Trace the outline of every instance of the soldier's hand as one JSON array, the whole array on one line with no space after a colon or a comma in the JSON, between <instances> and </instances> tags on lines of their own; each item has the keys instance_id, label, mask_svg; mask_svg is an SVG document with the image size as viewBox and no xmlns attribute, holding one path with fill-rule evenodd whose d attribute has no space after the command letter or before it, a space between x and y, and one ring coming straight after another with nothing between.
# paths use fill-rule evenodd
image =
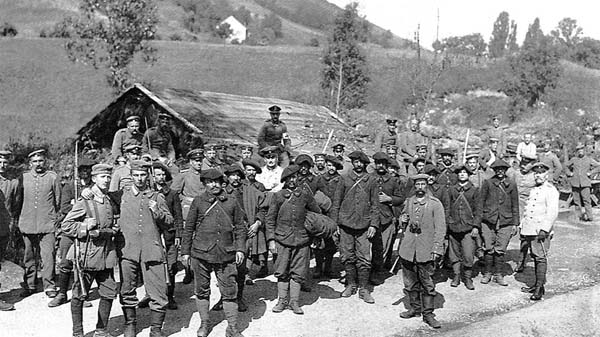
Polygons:
<instances>
[{"instance_id":1,"label":"soldier's hand","mask_svg":"<svg viewBox=\"0 0 600 337\"><path fill-rule=\"evenodd\" d=\"M404 213L402 215L401 213L400 219L399 217L401 223L408 223L409 219L409 218L408 214Z\"/></svg>"},{"instance_id":2,"label":"soldier's hand","mask_svg":"<svg viewBox=\"0 0 600 337\"><path fill-rule=\"evenodd\" d=\"M158 206L157 202L153 200L149 200L148 204L151 211L156 215L158 212Z\"/></svg>"},{"instance_id":3,"label":"soldier's hand","mask_svg":"<svg viewBox=\"0 0 600 337\"><path fill-rule=\"evenodd\" d=\"M540 242L546 241L545 240L548 236L548 232L544 231L545 230L541 230L538 232L537 239Z\"/></svg>"},{"instance_id":4,"label":"soldier's hand","mask_svg":"<svg viewBox=\"0 0 600 337\"><path fill-rule=\"evenodd\" d=\"M442 255L436 252L432 252L431 257L431 258L437 266L438 261L440 260Z\"/></svg>"},{"instance_id":5,"label":"soldier's hand","mask_svg":"<svg viewBox=\"0 0 600 337\"><path fill-rule=\"evenodd\" d=\"M241 265L243 263L244 259L244 254L245 253L237 251L239 252L236 252L236 263L237 265Z\"/></svg>"},{"instance_id":6,"label":"soldier's hand","mask_svg":"<svg viewBox=\"0 0 600 337\"><path fill-rule=\"evenodd\" d=\"M182 255L182 262L186 267L189 266L190 259L190 255Z\"/></svg>"},{"instance_id":7,"label":"soldier's hand","mask_svg":"<svg viewBox=\"0 0 600 337\"><path fill-rule=\"evenodd\" d=\"M514 236L518 234L519 232L519 228L520 230L519 226L513 226L511 234L511 236Z\"/></svg>"},{"instance_id":8,"label":"soldier's hand","mask_svg":"<svg viewBox=\"0 0 600 337\"><path fill-rule=\"evenodd\" d=\"M88 232L88 235L93 238L99 237L100 235L100 231L98 230L92 230Z\"/></svg>"},{"instance_id":9,"label":"soldier's hand","mask_svg":"<svg viewBox=\"0 0 600 337\"><path fill-rule=\"evenodd\" d=\"M471 232L471 236L473 237L477 237L479 235L479 231L478 228L473 228Z\"/></svg>"},{"instance_id":10,"label":"soldier's hand","mask_svg":"<svg viewBox=\"0 0 600 337\"><path fill-rule=\"evenodd\" d=\"M94 195L91 189L92 188L86 187L81 192L81 197L84 199L89 200L93 199Z\"/></svg>"},{"instance_id":11,"label":"soldier's hand","mask_svg":"<svg viewBox=\"0 0 600 337\"><path fill-rule=\"evenodd\" d=\"M269 243L269 251L273 254L277 254L277 250L276 247L275 242L276 241L272 240Z\"/></svg>"},{"instance_id":12,"label":"soldier's hand","mask_svg":"<svg viewBox=\"0 0 600 337\"><path fill-rule=\"evenodd\" d=\"M379 202L382 203L387 203L392 201L392 198L383 192L380 192L379 195Z\"/></svg>"},{"instance_id":13,"label":"soldier's hand","mask_svg":"<svg viewBox=\"0 0 600 337\"><path fill-rule=\"evenodd\" d=\"M177 248L179 247L181 243L181 239L179 238L175 238L174 244Z\"/></svg>"},{"instance_id":14,"label":"soldier's hand","mask_svg":"<svg viewBox=\"0 0 600 337\"><path fill-rule=\"evenodd\" d=\"M370 226L367 231L367 238L369 239L373 238L376 232L376 228L372 226Z\"/></svg>"},{"instance_id":15,"label":"soldier's hand","mask_svg":"<svg viewBox=\"0 0 600 337\"><path fill-rule=\"evenodd\" d=\"M254 237L257 233L260 226L260 221L257 220L255 223L250 226L248 230L248 234L247 234L249 238L250 238Z\"/></svg>"}]
</instances>

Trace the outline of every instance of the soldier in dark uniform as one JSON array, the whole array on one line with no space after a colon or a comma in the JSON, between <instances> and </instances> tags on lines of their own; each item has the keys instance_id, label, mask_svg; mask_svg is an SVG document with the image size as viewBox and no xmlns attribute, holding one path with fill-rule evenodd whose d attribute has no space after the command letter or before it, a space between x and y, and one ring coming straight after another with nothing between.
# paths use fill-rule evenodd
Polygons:
<instances>
[{"instance_id":1,"label":"soldier in dark uniform","mask_svg":"<svg viewBox=\"0 0 600 337\"><path fill-rule=\"evenodd\" d=\"M298 182L298 173L300 169L297 165L289 165L282 174L281 181L284 185L283 189L273 195L266 218L267 224L267 239L270 251L278 256L275 262L275 276L278 280L278 302L272 310L277 313L282 312L288 305L295 314L303 314L299 301L301 286L306 280L308 269L307 261L310 257L310 239L304 225L307 211L320 213L320 209L313 197L306 189L301 187Z\"/></svg>"},{"instance_id":2,"label":"soldier in dark uniform","mask_svg":"<svg viewBox=\"0 0 600 337\"><path fill-rule=\"evenodd\" d=\"M312 173L317 176L328 173L327 172L326 161L326 154L321 153L315 154L314 155L314 168L312 169Z\"/></svg>"},{"instance_id":3,"label":"soldier in dark uniform","mask_svg":"<svg viewBox=\"0 0 600 337\"><path fill-rule=\"evenodd\" d=\"M377 133L375 137L375 147L377 151L381 151L385 150L388 145L397 145L397 140L398 136L397 131L397 119L386 119L387 128Z\"/></svg>"},{"instance_id":4,"label":"soldier in dark uniform","mask_svg":"<svg viewBox=\"0 0 600 337\"><path fill-rule=\"evenodd\" d=\"M289 155L291 144L291 140L289 136L286 124L280 120L281 108L275 105L268 108L271 118L265 121L265 123L259 131L257 139L259 150L269 146L278 146L280 150L280 156L279 161L281 166L284 168L288 165L290 160Z\"/></svg>"},{"instance_id":5,"label":"soldier in dark uniform","mask_svg":"<svg viewBox=\"0 0 600 337\"><path fill-rule=\"evenodd\" d=\"M7 247L10 241L18 215L18 206L20 202L19 184L18 180L8 175L8 167L11 159L12 153L6 150L0 150L0 261L2 261ZM14 310L14 305L10 303L0 300L0 311L5 311Z\"/></svg>"},{"instance_id":6,"label":"soldier in dark uniform","mask_svg":"<svg viewBox=\"0 0 600 337\"><path fill-rule=\"evenodd\" d=\"M342 262L345 266L347 285L341 296L348 297L357 292L357 280L360 288L359 297L367 303L375 303L369 288L369 281L371 266L371 240L375 235L380 223L378 188L374 177L366 173L365 168L370 162L369 158L362 151L354 151L348 156L352 160L353 170L341 177L343 181L339 184L335 194L331 212L339 227L340 235L340 241L339 246Z\"/></svg>"},{"instance_id":7,"label":"soldier in dark uniform","mask_svg":"<svg viewBox=\"0 0 600 337\"><path fill-rule=\"evenodd\" d=\"M143 136L142 145L142 149L144 153L149 153L153 158L166 157L170 162L174 162L176 158L176 155L173 143L171 131L171 115L164 113L160 113L158 116L157 125L148 129Z\"/></svg>"},{"instance_id":8,"label":"soldier in dark uniform","mask_svg":"<svg viewBox=\"0 0 600 337\"><path fill-rule=\"evenodd\" d=\"M201 177L207 188L206 192L195 198L190 209L182 237L182 254L184 263L191 263L194 270L196 303L201 320L201 324L197 332L197 336L208 337L210 325L209 319L210 275L213 270L217 277L218 285L223 301L223 307L228 324L226 332L226 337L238 337L242 336L237 327L238 308L237 299L237 266L244 262L246 247L247 229L244 223L244 213L235 197L228 196L223 190L224 177L222 173L214 168L201 172Z\"/></svg>"},{"instance_id":9,"label":"soldier in dark uniform","mask_svg":"<svg viewBox=\"0 0 600 337\"><path fill-rule=\"evenodd\" d=\"M454 150L447 148L445 148L438 151L441 157L441 162L437 165L439 170L439 174L437 178L437 183L441 185L448 192L451 186L457 184L457 177L453 161L454 157Z\"/></svg>"},{"instance_id":10,"label":"soldier in dark uniform","mask_svg":"<svg viewBox=\"0 0 600 337\"><path fill-rule=\"evenodd\" d=\"M94 184L90 189L93 196L90 200L78 199L66 216L61 227L63 238L68 237L75 241L76 248L71 245L68 258L78 264L78 271L74 277L73 292L71 303L71 309L74 337L83 337L83 304L93 281L97 282L100 299L98 307L98 318L94 336L109 336L107 329L112 304L117 295L117 285L114 278L113 269L117 263L116 249L112 239L120 229L115 225L115 212L118 207L107 195L112 169L111 165L101 164L93 165L91 173ZM79 281L83 279L83 284Z\"/></svg>"},{"instance_id":11,"label":"soldier in dark uniform","mask_svg":"<svg viewBox=\"0 0 600 337\"><path fill-rule=\"evenodd\" d=\"M219 146L214 144L205 146L204 157L201 168L203 170L213 169L222 170L225 165L219 158L217 155L217 150Z\"/></svg>"},{"instance_id":12,"label":"soldier in dark uniform","mask_svg":"<svg viewBox=\"0 0 600 337\"><path fill-rule=\"evenodd\" d=\"M143 135L140 131L140 116L135 115L131 115L126 118L127 127L120 129L115 133L111 149L111 157L115 160L120 156L124 155L126 147L130 145L136 145L141 146L143 142Z\"/></svg>"}]
</instances>

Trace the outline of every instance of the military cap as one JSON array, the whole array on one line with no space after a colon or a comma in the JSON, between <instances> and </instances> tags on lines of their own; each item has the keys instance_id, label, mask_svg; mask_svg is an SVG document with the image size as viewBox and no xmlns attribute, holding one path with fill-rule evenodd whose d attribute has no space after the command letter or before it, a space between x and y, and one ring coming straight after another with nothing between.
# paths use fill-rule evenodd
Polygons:
<instances>
[{"instance_id":1,"label":"military cap","mask_svg":"<svg viewBox=\"0 0 600 337\"><path fill-rule=\"evenodd\" d=\"M244 167L249 166L253 167L256 171L257 175L258 174L262 173L262 170L259 164L255 161L251 159L243 159L242 162L242 164Z\"/></svg>"},{"instance_id":2,"label":"military cap","mask_svg":"<svg viewBox=\"0 0 600 337\"><path fill-rule=\"evenodd\" d=\"M439 169L434 165L432 164L427 164L424 168L423 172L428 175L431 175L436 174L436 175L440 173Z\"/></svg>"},{"instance_id":3,"label":"military cap","mask_svg":"<svg viewBox=\"0 0 600 337\"><path fill-rule=\"evenodd\" d=\"M200 148L196 148L189 151L188 152L185 156L189 159L194 159L199 160L203 159L204 155L204 150Z\"/></svg>"},{"instance_id":4,"label":"military cap","mask_svg":"<svg viewBox=\"0 0 600 337\"><path fill-rule=\"evenodd\" d=\"M314 164L313 160L309 155L305 154L299 154L294 161L295 164L299 166L303 163L308 163L311 168Z\"/></svg>"},{"instance_id":5,"label":"military cap","mask_svg":"<svg viewBox=\"0 0 600 337\"><path fill-rule=\"evenodd\" d=\"M232 164L232 165L227 166L224 171L225 175L230 175L234 173L238 173L242 179L246 177L245 176L243 169L240 166L236 164Z\"/></svg>"},{"instance_id":6,"label":"military cap","mask_svg":"<svg viewBox=\"0 0 600 337\"><path fill-rule=\"evenodd\" d=\"M386 150L394 150L392 151L396 152L398 151L398 147L397 145L389 144L387 145L386 146Z\"/></svg>"},{"instance_id":7,"label":"military cap","mask_svg":"<svg viewBox=\"0 0 600 337\"><path fill-rule=\"evenodd\" d=\"M582 149L585 148L585 144L581 142L578 142L576 146L576 150Z\"/></svg>"},{"instance_id":8,"label":"military cap","mask_svg":"<svg viewBox=\"0 0 600 337\"><path fill-rule=\"evenodd\" d=\"M470 153L467 153L465 157L465 160L467 160L471 158L479 158L479 154L474 152Z\"/></svg>"},{"instance_id":9,"label":"military cap","mask_svg":"<svg viewBox=\"0 0 600 337\"><path fill-rule=\"evenodd\" d=\"M389 125L394 125L394 127L397 123L397 119L386 119L386 123Z\"/></svg>"},{"instance_id":10,"label":"military cap","mask_svg":"<svg viewBox=\"0 0 600 337\"><path fill-rule=\"evenodd\" d=\"M272 106L268 108L268 109L270 113L280 114L281 112L281 108L279 106L275 105Z\"/></svg>"},{"instance_id":11,"label":"military cap","mask_svg":"<svg viewBox=\"0 0 600 337\"><path fill-rule=\"evenodd\" d=\"M135 120L141 120L141 117L137 115L131 115L127 117L126 120L128 122Z\"/></svg>"},{"instance_id":12,"label":"military cap","mask_svg":"<svg viewBox=\"0 0 600 337\"><path fill-rule=\"evenodd\" d=\"M148 162L152 162L152 157L149 153L145 153L141 155L141 159Z\"/></svg>"},{"instance_id":13,"label":"military cap","mask_svg":"<svg viewBox=\"0 0 600 337\"><path fill-rule=\"evenodd\" d=\"M78 168L87 167L93 167L97 162L93 160L86 157L82 158L78 161Z\"/></svg>"},{"instance_id":14,"label":"military cap","mask_svg":"<svg viewBox=\"0 0 600 337\"><path fill-rule=\"evenodd\" d=\"M204 148L205 151L214 151L218 150L218 147L220 147L216 144L207 144L209 145L205 145Z\"/></svg>"},{"instance_id":15,"label":"military cap","mask_svg":"<svg viewBox=\"0 0 600 337\"><path fill-rule=\"evenodd\" d=\"M334 145L333 144L332 148L335 152L336 149L341 149L343 151L345 147L345 145L341 143L338 143Z\"/></svg>"},{"instance_id":16,"label":"military cap","mask_svg":"<svg viewBox=\"0 0 600 337\"><path fill-rule=\"evenodd\" d=\"M499 139L495 137L490 137L488 141L490 143L495 142L499 142Z\"/></svg>"},{"instance_id":17,"label":"military cap","mask_svg":"<svg viewBox=\"0 0 600 337\"><path fill-rule=\"evenodd\" d=\"M32 151L32 152L28 154L29 159L30 158L36 155L38 155L45 156L46 152L46 150L42 149L37 149L39 150Z\"/></svg>"},{"instance_id":18,"label":"military cap","mask_svg":"<svg viewBox=\"0 0 600 337\"><path fill-rule=\"evenodd\" d=\"M328 162L332 163L337 170L341 170L343 169L343 165L337 157L331 155L327 155L325 158L326 162Z\"/></svg>"},{"instance_id":19,"label":"military cap","mask_svg":"<svg viewBox=\"0 0 600 337\"><path fill-rule=\"evenodd\" d=\"M224 178L223 174L220 170L212 168L210 169L201 171L200 178L202 180L224 180Z\"/></svg>"},{"instance_id":20,"label":"military cap","mask_svg":"<svg viewBox=\"0 0 600 337\"><path fill-rule=\"evenodd\" d=\"M277 146L266 146L259 151L260 156L264 157L268 155L273 154L278 155L280 151L279 147Z\"/></svg>"},{"instance_id":21,"label":"military cap","mask_svg":"<svg viewBox=\"0 0 600 337\"><path fill-rule=\"evenodd\" d=\"M549 170L550 168L548 165L542 162L536 162L531 166L531 170L537 171L539 170L543 172L545 172Z\"/></svg>"},{"instance_id":22,"label":"military cap","mask_svg":"<svg viewBox=\"0 0 600 337\"><path fill-rule=\"evenodd\" d=\"M293 164L291 165L290 165L283 170L280 182L285 182L286 179L291 176L295 174L299 171L300 167L297 165Z\"/></svg>"},{"instance_id":23,"label":"military cap","mask_svg":"<svg viewBox=\"0 0 600 337\"><path fill-rule=\"evenodd\" d=\"M162 112L164 113L159 113L158 116L159 119L172 119L172 116L169 114Z\"/></svg>"},{"instance_id":24,"label":"military cap","mask_svg":"<svg viewBox=\"0 0 600 337\"><path fill-rule=\"evenodd\" d=\"M161 162L159 161L155 161L152 163L152 167L155 169L160 169L164 172L165 172L166 177L166 181L170 181L172 178L172 176L167 166Z\"/></svg>"},{"instance_id":25,"label":"military cap","mask_svg":"<svg viewBox=\"0 0 600 337\"><path fill-rule=\"evenodd\" d=\"M510 166L508 163L501 159L497 159L489 166L493 169L498 168L509 168Z\"/></svg>"},{"instance_id":26,"label":"military cap","mask_svg":"<svg viewBox=\"0 0 600 337\"><path fill-rule=\"evenodd\" d=\"M133 160L131 164L131 170L143 171L147 171L152 165L151 163L143 160Z\"/></svg>"},{"instance_id":27,"label":"military cap","mask_svg":"<svg viewBox=\"0 0 600 337\"><path fill-rule=\"evenodd\" d=\"M351 160L358 160L366 164L369 164L370 162L369 158L368 157L364 152L356 150L356 151L351 152L348 156Z\"/></svg>"},{"instance_id":28,"label":"military cap","mask_svg":"<svg viewBox=\"0 0 600 337\"><path fill-rule=\"evenodd\" d=\"M142 147L140 145L132 144L131 145L127 145L124 149L124 152L136 152L141 151Z\"/></svg>"},{"instance_id":29,"label":"military cap","mask_svg":"<svg viewBox=\"0 0 600 337\"><path fill-rule=\"evenodd\" d=\"M221 144L217 144L216 147L217 150L226 150L228 149L228 145L227 144L223 144L223 143Z\"/></svg>"},{"instance_id":30,"label":"military cap","mask_svg":"<svg viewBox=\"0 0 600 337\"><path fill-rule=\"evenodd\" d=\"M240 150L244 150L253 152L254 148L252 145L241 145L240 148Z\"/></svg>"},{"instance_id":31,"label":"military cap","mask_svg":"<svg viewBox=\"0 0 600 337\"><path fill-rule=\"evenodd\" d=\"M420 180L426 180L426 182L429 178L429 176L430 175L421 173L422 174L418 174L411 176L411 179L414 181L412 182L416 182Z\"/></svg>"},{"instance_id":32,"label":"military cap","mask_svg":"<svg viewBox=\"0 0 600 337\"><path fill-rule=\"evenodd\" d=\"M92 175L105 174L112 174L112 170L113 168L111 165L102 163L100 163L92 166L92 170L91 173Z\"/></svg>"},{"instance_id":33,"label":"military cap","mask_svg":"<svg viewBox=\"0 0 600 337\"><path fill-rule=\"evenodd\" d=\"M382 152L376 152L372 157L374 161L384 161L388 164L390 163L390 159L388 155L386 153Z\"/></svg>"},{"instance_id":34,"label":"military cap","mask_svg":"<svg viewBox=\"0 0 600 337\"><path fill-rule=\"evenodd\" d=\"M412 164L415 168L419 162L421 162L426 163L426 159L424 158L419 157L419 158L414 159L414 162L413 160Z\"/></svg>"},{"instance_id":35,"label":"military cap","mask_svg":"<svg viewBox=\"0 0 600 337\"><path fill-rule=\"evenodd\" d=\"M318 154L314 154L313 156L315 160L319 158L327 159L326 158L326 154L322 153L316 153Z\"/></svg>"},{"instance_id":36,"label":"military cap","mask_svg":"<svg viewBox=\"0 0 600 337\"><path fill-rule=\"evenodd\" d=\"M454 169L454 173L458 174L460 171L465 170L470 176L472 173L472 171L465 165L460 165Z\"/></svg>"},{"instance_id":37,"label":"military cap","mask_svg":"<svg viewBox=\"0 0 600 337\"><path fill-rule=\"evenodd\" d=\"M452 149L448 148L443 148L437 151L441 155L449 155L454 156L454 151Z\"/></svg>"},{"instance_id":38,"label":"military cap","mask_svg":"<svg viewBox=\"0 0 600 337\"><path fill-rule=\"evenodd\" d=\"M421 148L425 148L425 149L429 146L425 143L420 143L416 145L416 148L417 150Z\"/></svg>"},{"instance_id":39,"label":"military cap","mask_svg":"<svg viewBox=\"0 0 600 337\"><path fill-rule=\"evenodd\" d=\"M12 154L12 152L8 150L0 150L0 157L10 157Z\"/></svg>"}]
</instances>

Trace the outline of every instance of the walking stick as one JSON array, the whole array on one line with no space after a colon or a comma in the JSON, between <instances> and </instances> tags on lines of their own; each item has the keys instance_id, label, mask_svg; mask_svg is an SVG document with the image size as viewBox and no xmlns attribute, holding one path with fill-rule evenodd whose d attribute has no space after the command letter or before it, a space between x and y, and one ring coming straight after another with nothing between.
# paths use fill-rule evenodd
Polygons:
<instances>
[{"instance_id":1,"label":"walking stick","mask_svg":"<svg viewBox=\"0 0 600 337\"><path fill-rule=\"evenodd\" d=\"M325 152L332 138L334 130L332 130L334 129L330 130L328 138L323 148L322 153L326 153Z\"/></svg>"},{"instance_id":2,"label":"walking stick","mask_svg":"<svg viewBox=\"0 0 600 337\"><path fill-rule=\"evenodd\" d=\"M470 129L467 129L467 133L466 135L464 147L463 151L463 155L462 160L463 158L463 163L467 162L466 161L465 159L466 157L468 144L470 132Z\"/></svg>"},{"instance_id":3,"label":"walking stick","mask_svg":"<svg viewBox=\"0 0 600 337\"><path fill-rule=\"evenodd\" d=\"M84 297L87 297L87 291L85 288L84 283L84 279L81 268L80 263L80 254L81 254L79 246L80 242L78 238L76 238L74 246L75 254L74 268L76 275L77 279L79 280L81 292Z\"/></svg>"}]
</instances>

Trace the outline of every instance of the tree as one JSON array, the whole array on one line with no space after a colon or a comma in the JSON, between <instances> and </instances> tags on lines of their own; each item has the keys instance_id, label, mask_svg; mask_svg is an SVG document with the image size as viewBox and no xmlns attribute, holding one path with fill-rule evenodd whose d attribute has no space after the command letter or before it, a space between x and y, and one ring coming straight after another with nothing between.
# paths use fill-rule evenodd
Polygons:
<instances>
[{"instance_id":1,"label":"tree","mask_svg":"<svg viewBox=\"0 0 600 337\"><path fill-rule=\"evenodd\" d=\"M447 51L448 53L472 56L479 57L484 55L487 46L481 34L477 33L463 36L454 36L443 39L441 43L441 49ZM435 45L434 48L436 47L440 48L440 46Z\"/></svg>"},{"instance_id":2,"label":"tree","mask_svg":"<svg viewBox=\"0 0 600 337\"><path fill-rule=\"evenodd\" d=\"M542 29L541 31L539 18L536 18L532 24L530 25L525 37L523 44L523 48L534 46L536 46L544 37L544 35Z\"/></svg>"},{"instance_id":3,"label":"tree","mask_svg":"<svg viewBox=\"0 0 600 337\"><path fill-rule=\"evenodd\" d=\"M96 68L103 67L107 68L109 72L107 79L109 83L118 93L132 85L133 75L130 71L129 67L136 54L141 54L143 62L154 64L156 50L147 42L154 39L158 20L156 7L151 0L82 0L80 7L82 15L77 18L65 19L64 23L68 26L70 39L66 42L65 46L69 59L74 62L80 62L91 65Z\"/></svg>"},{"instance_id":4,"label":"tree","mask_svg":"<svg viewBox=\"0 0 600 337\"><path fill-rule=\"evenodd\" d=\"M490 57L494 58L498 58L504 56L507 45L507 40L509 36L509 15L506 11L502 11L499 15L494 24L492 36L489 43L489 53Z\"/></svg>"},{"instance_id":5,"label":"tree","mask_svg":"<svg viewBox=\"0 0 600 337\"><path fill-rule=\"evenodd\" d=\"M215 31L214 34L221 39L225 40L226 39L233 33L233 31L228 23L223 23L219 25Z\"/></svg>"},{"instance_id":6,"label":"tree","mask_svg":"<svg viewBox=\"0 0 600 337\"><path fill-rule=\"evenodd\" d=\"M252 21L252 13L246 7L242 5L234 11L233 16L238 20L247 27L249 26Z\"/></svg>"},{"instance_id":7,"label":"tree","mask_svg":"<svg viewBox=\"0 0 600 337\"><path fill-rule=\"evenodd\" d=\"M577 21L568 17L561 20L555 30L551 30L551 35L554 39L555 43L559 49L560 53L562 56L570 59L574 50L576 46L581 40L582 28L577 25Z\"/></svg>"},{"instance_id":8,"label":"tree","mask_svg":"<svg viewBox=\"0 0 600 337\"><path fill-rule=\"evenodd\" d=\"M559 61L559 56L555 48L553 47L551 38L542 36L537 42L524 45L519 54L509 58L510 73L504 84L504 89L505 93L513 98L514 102L525 100L528 107L532 107L549 88L554 88L562 72L562 68Z\"/></svg>"},{"instance_id":9,"label":"tree","mask_svg":"<svg viewBox=\"0 0 600 337\"><path fill-rule=\"evenodd\" d=\"M328 97L330 107L338 113L343 109L362 108L366 103L367 88L369 81L366 56L359 46L359 42L365 36L361 23L364 18L360 18L357 11L358 3L351 3L340 13L334 18L334 25L328 39L328 45L323 58L324 67L322 71L321 87Z\"/></svg>"},{"instance_id":10,"label":"tree","mask_svg":"<svg viewBox=\"0 0 600 337\"><path fill-rule=\"evenodd\" d=\"M600 69L600 41L588 37L584 37L576 46L575 50L572 56L572 60L586 67L596 69Z\"/></svg>"},{"instance_id":11,"label":"tree","mask_svg":"<svg viewBox=\"0 0 600 337\"><path fill-rule=\"evenodd\" d=\"M510 54L512 54L518 51L519 47L517 43L517 23L513 20L511 20L510 31L507 41L507 49Z\"/></svg>"}]
</instances>

